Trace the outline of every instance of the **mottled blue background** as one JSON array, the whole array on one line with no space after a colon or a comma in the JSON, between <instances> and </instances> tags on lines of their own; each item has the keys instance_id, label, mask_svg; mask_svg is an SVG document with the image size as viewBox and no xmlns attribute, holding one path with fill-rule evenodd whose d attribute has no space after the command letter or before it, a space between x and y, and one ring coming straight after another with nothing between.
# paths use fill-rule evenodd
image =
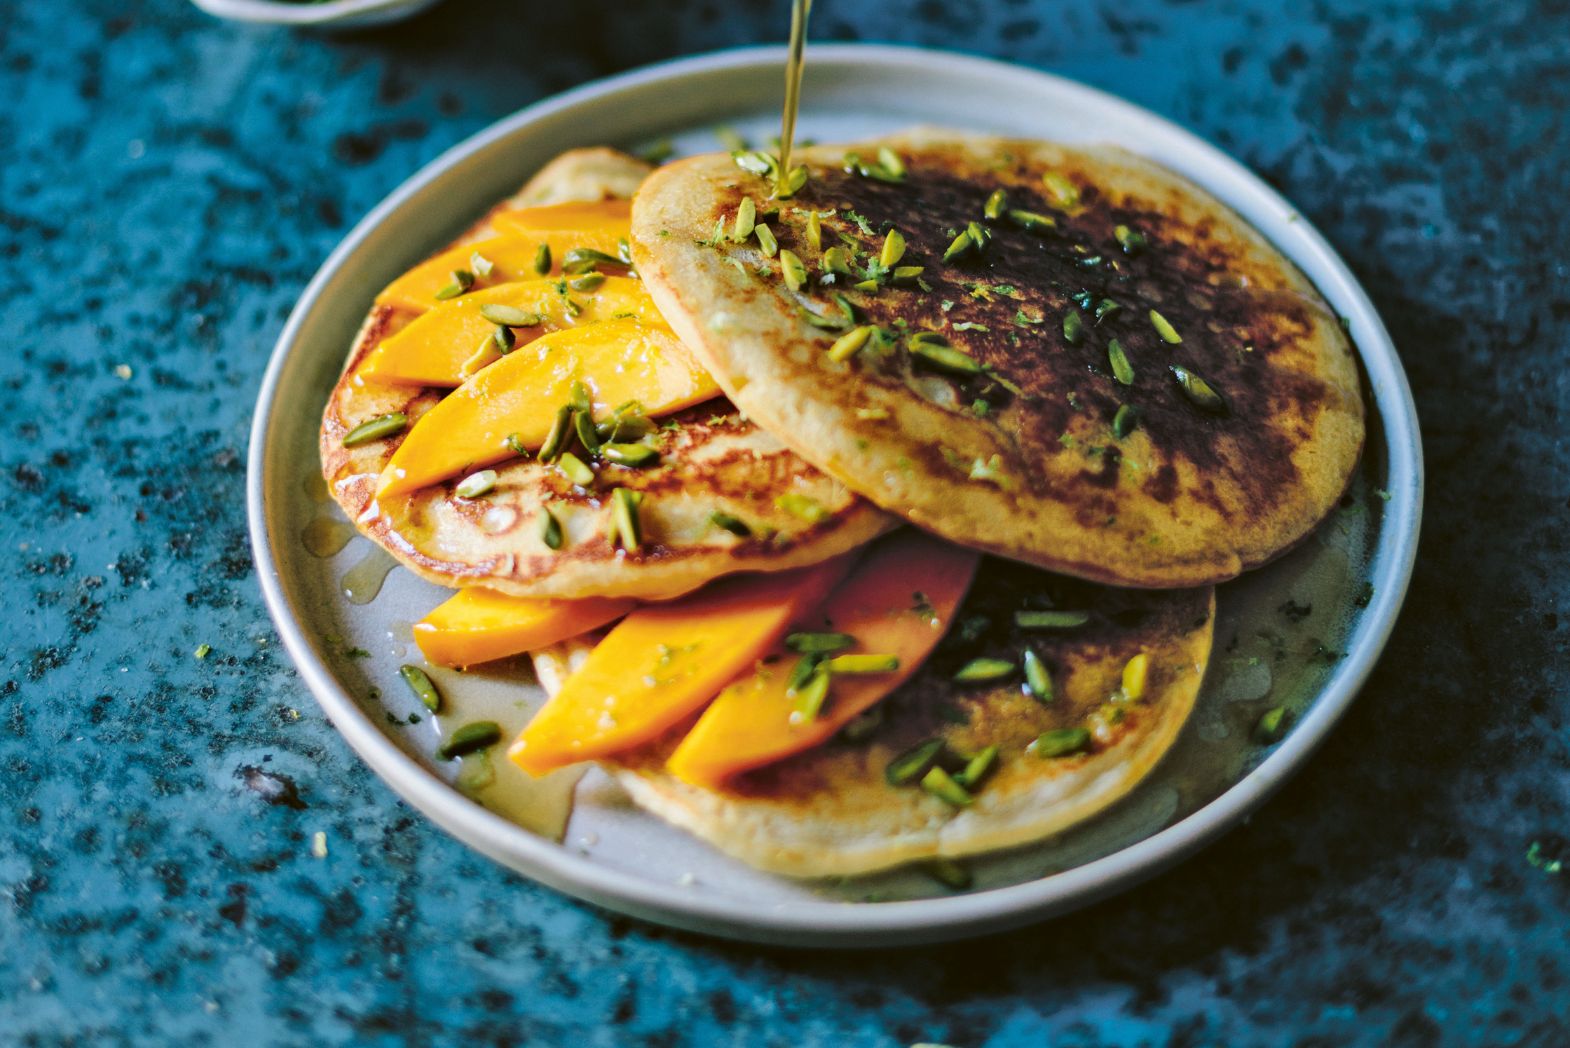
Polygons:
<instances>
[{"instance_id":1,"label":"mottled blue background","mask_svg":"<svg viewBox=\"0 0 1570 1048\"><path fill-rule=\"evenodd\" d=\"M583 4L455 0L403 27L334 38L217 24L178 0L0 0L0 548L6 636L0 670L0 1043L802 1045L1464 1044L1566 1044L1569 878L1527 861L1566 854L1566 525L1570 507L1564 429L1570 356L1570 4L1440 0L819 1L815 35L958 47L1068 74L1133 98L1219 142L1284 190L1345 254L1393 328L1423 413L1431 482L1423 547L1409 607L1367 692L1312 765L1244 828L1155 882L1068 918L971 944L862 955L815 954L718 944L609 917L507 874L424 823L366 771L314 707L275 641L252 574L241 504L246 430L268 351L298 291L350 223L437 152L525 103L600 75L671 56L782 36L785 0ZM310 855L315 831L328 834L329 857Z\"/></svg>"}]
</instances>

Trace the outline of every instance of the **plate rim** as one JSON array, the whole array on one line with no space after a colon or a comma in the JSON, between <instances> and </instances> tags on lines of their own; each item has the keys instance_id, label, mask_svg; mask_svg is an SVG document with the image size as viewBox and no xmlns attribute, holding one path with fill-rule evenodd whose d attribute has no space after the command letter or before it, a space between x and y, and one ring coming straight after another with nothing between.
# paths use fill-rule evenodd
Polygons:
<instances>
[{"instance_id":1,"label":"plate rim","mask_svg":"<svg viewBox=\"0 0 1570 1048\"><path fill-rule=\"evenodd\" d=\"M791 945L866 946L963 938L1076 909L1147 879L1196 852L1253 812L1306 763L1358 694L1389 640L1414 569L1423 500L1423 461L1415 402L1393 343L1371 300L1339 254L1307 220L1293 220L1305 243L1295 253L1276 245L1294 264L1311 257L1327 273L1315 285L1350 321L1374 413L1383 425L1390 497L1371 560L1383 563L1372 600L1359 618L1361 636L1320 689L1307 712L1271 754L1216 797L1180 820L1118 851L1049 877L954 896L873 904L807 899L768 907L749 906L745 900L702 895L606 867L524 829L466 798L399 748L336 680L292 610L273 552L265 496L278 387L305 323L320 304L324 291L378 226L430 183L473 154L578 106L629 90L647 90L689 76L780 65L786 50L780 45L729 49L663 61L590 82L524 107L446 149L394 189L345 235L305 286L275 344L258 393L249 440L246 487L247 521L263 601L303 681L350 746L391 788L448 833L518 873L578 899L664 925L733 939ZM1154 122L1209 168L1225 172L1231 208L1239 209L1239 194L1297 216L1296 208L1238 160L1186 129L1149 109L1067 77L995 59L939 49L885 44L814 43L813 66L847 64L921 70L927 77L949 71L1047 82L1054 90Z\"/></svg>"}]
</instances>

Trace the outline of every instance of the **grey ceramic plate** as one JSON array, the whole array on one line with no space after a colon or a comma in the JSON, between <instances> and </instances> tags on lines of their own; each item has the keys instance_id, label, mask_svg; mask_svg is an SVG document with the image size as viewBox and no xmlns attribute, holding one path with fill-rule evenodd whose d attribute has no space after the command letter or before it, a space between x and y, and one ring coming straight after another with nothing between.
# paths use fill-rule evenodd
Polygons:
<instances>
[{"instance_id":1,"label":"grey ceramic plate","mask_svg":"<svg viewBox=\"0 0 1570 1048\"><path fill-rule=\"evenodd\" d=\"M713 128L726 123L759 142L776 130L784 53L779 49L734 51L661 65L584 87L522 111L447 152L399 188L348 235L305 290L280 339L260 393L250 451L249 518L264 595L284 641L310 688L349 743L395 790L460 840L532 878L609 908L674 926L758 941L850 945L941 939L981 933L1077 907L1150 875L1206 843L1248 814L1308 758L1353 698L1380 653L1402 601L1415 553L1421 501L1420 447L1414 408L1394 347L1367 297L1326 242L1261 180L1204 142L1144 110L1064 79L972 57L885 47L814 46L810 52L801 134L822 141L847 139L924 122L1072 141L1112 141L1153 157L1201 184L1257 226L1304 269L1348 322L1366 369L1375 412L1364 467L1345 506L1294 554L1221 590L1216 656L1193 719L1171 754L1142 786L1106 814L1052 841L975 862L975 888L955 895L913 871L848 881L801 883L758 874L639 811L597 772L576 783L576 805L564 824L570 777L531 787L502 760L456 768L430 757L445 725L427 718L397 681L398 664L418 660L408 628L446 593L397 570L368 601L388 563L343 524L320 488L315 441L320 411L366 305L384 283L443 243L547 160L568 147L605 143L634 148L667 137L686 152L717 149ZM517 729L542 696L519 660L468 674L435 672L461 719L483 713ZM1250 730L1262 711L1280 703L1293 710L1290 733L1272 748L1254 742Z\"/></svg>"}]
</instances>

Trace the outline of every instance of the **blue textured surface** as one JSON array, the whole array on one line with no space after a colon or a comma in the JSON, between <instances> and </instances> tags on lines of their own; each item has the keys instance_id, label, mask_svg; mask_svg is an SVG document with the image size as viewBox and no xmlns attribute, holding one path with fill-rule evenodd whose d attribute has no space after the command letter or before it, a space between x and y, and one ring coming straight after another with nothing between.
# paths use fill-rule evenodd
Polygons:
<instances>
[{"instance_id":1,"label":"blue textured surface","mask_svg":"<svg viewBox=\"0 0 1570 1048\"><path fill-rule=\"evenodd\" d=\"M1563 450L1570 366L1569 7L1565 2L1180 0L819 3L814 35L959 47L1061 72L1122 94L1195 128L1267 175L1341 248L1385 314L1404 356L1423 416L1430 470L1429 518L1409 608L1367 693L1311 766L1244 828L1155 882L1069 918L974 944L832 956L716 944L609 917L507 874L425 824L367 772L313 706L275 642L252 575L241 508L246 427L268 350L296 294L348 224L438 151L523 104L596 76L679 54L781 37L785 3L610 4L588 25L562 5L454 0L412 24L329 38L214 23L179 0L0 3L0 267L4 443L0 443L0 576L8 619L0 678L0 1043L865 1045L1406 1044L1562 1044L1570 1012L1565 935L1570 878L1542 866L1567 850L1565 559L1570 476ZM327 833L329 856L312 857L314 832Z\"/></svg>"}]
</instances>

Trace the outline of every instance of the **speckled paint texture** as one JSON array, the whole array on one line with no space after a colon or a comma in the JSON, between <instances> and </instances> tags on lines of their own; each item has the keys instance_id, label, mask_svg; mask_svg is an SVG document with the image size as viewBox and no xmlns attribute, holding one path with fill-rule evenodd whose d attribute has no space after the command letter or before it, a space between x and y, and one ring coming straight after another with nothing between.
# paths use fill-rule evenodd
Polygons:
<instances>
[{"instance_id":1,"label":"speckled paint texture","mask_svg":"<svg viewBox=\"0 0 1570 1048\"><path fill-rule=\"evenodd\" d=\"M1084 79L1172 117L1231 151L1285 192L1346 256L1390 324L1416 391L1430 465L1427 525L1408 607L1374 680L1315 761L1249 823L1168 875L1068 918L975 943L857 956L751 948L662 932L576 904L473 855L414 814L365 769L317 710L275 642L250 565L242 502L246 431L268 351L302 285L354 219L436 153L520 106L588 79L667 57L783 36L785 0L608 5L587 25L572 5L453 0L410 24L356 35L322 36L218 24L179 0L0 0L0 384L0 575L7 621L0 670L0 1044L909 1045L1566 1044L1570 872L1550 873L1570 834L1564 595L1570 491L1564 432L1570 380L1570 4L1407 0L1058 0L1052 3L819 0L815 36L961 47Z\"/></svg>"}]
</instances>

